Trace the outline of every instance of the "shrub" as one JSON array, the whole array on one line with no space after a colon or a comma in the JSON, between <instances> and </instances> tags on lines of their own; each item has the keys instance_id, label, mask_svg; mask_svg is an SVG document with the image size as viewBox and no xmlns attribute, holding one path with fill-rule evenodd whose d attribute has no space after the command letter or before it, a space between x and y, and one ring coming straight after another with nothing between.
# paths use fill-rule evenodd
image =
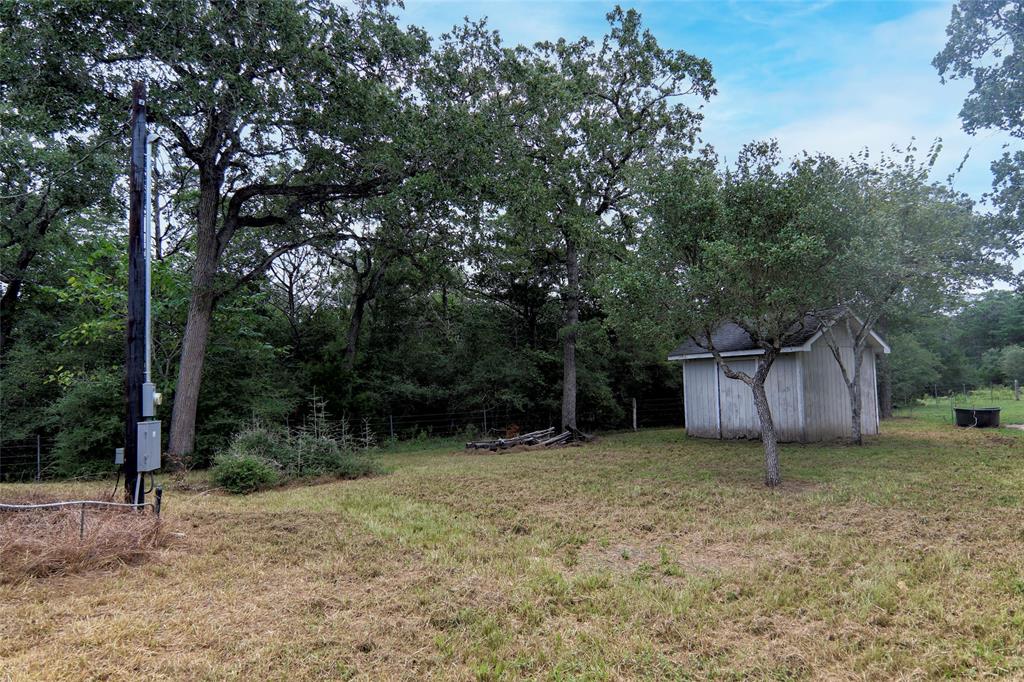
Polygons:
<instances>
[{"instance_id":1,"label":"shrub","mask_svg":"<svg viewBox=\"0 0 1024 682\"><path fill-rule=\"evenodd\" d=\"M246 494L275 485L279 480L278 472L268 461L254 455L242 454L235 454L231 452L217 459L212 470L213 478L216 484L235 494Z\"/></svg>"},{"instance_id":2,"label":"shrub","mask_svg":"<svg viewBox=\"0 0 1024 682\"><path fill-rule=\"evenodd\" d=\"M229 454L236 457L252 457L269 462L286 460L290 454L285 451L289 448L288 435L285 431L262 425L256 424L235 435L229 447Z\"/></svg>"},{"instance_id":3,"label":"shrub","mask_svg":"<svg viewBox=\"0 0 1024 682\"><path fill-rule=\"evenodd\" d=\"M302 429L292 436L282 430L259 425L255 425L239 433L232 442L227 452L216 460L213 472L215 482L232 493L245 494L289 480L298 478L330 475L350 479L377 473L380 469L366 448L357 448L344 423L336 438L330 430L317 426Z\"/></svg>"},{"instance_id":4,"label":"shrub","mask_svg":"<svg viewBox=\"0 0 1024 682\"><path fill-rule=\"evenodd\" d=\"M290 443L293 461L292 474L297 476L308 475L316 476L334 473L343 457L341 448L335 440L325 437L318 437L308 433L300 432L297 436L293 437Z\"/></svg>"}]
</instances>

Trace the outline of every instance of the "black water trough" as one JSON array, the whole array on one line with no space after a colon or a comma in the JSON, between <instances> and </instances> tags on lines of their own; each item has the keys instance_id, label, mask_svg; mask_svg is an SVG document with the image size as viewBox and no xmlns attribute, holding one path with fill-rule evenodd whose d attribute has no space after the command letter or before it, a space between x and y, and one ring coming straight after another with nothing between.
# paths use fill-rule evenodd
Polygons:
<instances>
[{"instance_id":1,"label":"black water trough","mask_svg":"<svg viewBox=\"0 0 1024 682\"><path fill-rule=\"evenodd\" d=\"M979 428L998 427L1000 423L1000 408L996 407L986 407L984 408L955 408L956 421L956 425L960 427L975 427Z\"/></svg>"}]
</instances>

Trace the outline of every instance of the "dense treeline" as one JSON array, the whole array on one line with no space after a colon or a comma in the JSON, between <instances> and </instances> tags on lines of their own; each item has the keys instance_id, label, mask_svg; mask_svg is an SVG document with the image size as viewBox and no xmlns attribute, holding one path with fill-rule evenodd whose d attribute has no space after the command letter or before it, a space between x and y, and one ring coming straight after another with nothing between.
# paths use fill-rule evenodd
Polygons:
<instances>
[{"instance_id":1,"label":"dense treeline","mask_svg":"<svg viewBox=\"0 0 1024 682\"><path fill-rule=\"evenodd\" d=\"M905 404L923 395L955 393L967 389L996 385L1013 386L1014 379L1024 386L1024 294L1009 290L994 290L969 296L962 305L944 315L924 315L911 312L890 322L888 336L894 351L889 361L892 374L892 395L897 404Z\"/></svg>"},{"instance_id":2,"label":"dense treeline","mask_svg":"<svg viewBox=\"0 0 1024 682\"><path fill-rule=\"evenodd\" d=\"M168 452L188 465L205 465L248 423L302 424L316 396L334 418L492 410L524 425L606 428L624 425L629 399L678 397L680 374L663 360L670 343L712 319L766 320L765 303L778 326L805 310L850 305L894 342L888 383L896 400L907 400L935 385L1006 380L1019 370L1021 296L1003 291L963 303L966 292L1007 275L1004 258L1013 251L1014 224L979 215L969 199L928 179L928 162L806 157L788 171L772 145L751 145L742 166L723 171L710 147L700 147L701 103L716 95L709 62L659 45L634 11L614 10L605 37L510 47L482 23L468 22L433 41L420 29L401 26L388 3L366 1L349 8L325 1L99 0L79 3L13 2L0 7L0 198L0 439L52 435L65 472L107 467L111 452L123 439L125 125L132 82L145 79L152 126L159 134L154 284L155 380L163 395ZM681 263L687 272L734 273L731 281L700 281L719 290L765 293L744 310L702 305L700 291L687 293L677 307L703 311L702 319L663 318L647 307L681 291L665 287ZM792 274L813 261L816 275L794 289Z\"/></svg>"}]
</instances>

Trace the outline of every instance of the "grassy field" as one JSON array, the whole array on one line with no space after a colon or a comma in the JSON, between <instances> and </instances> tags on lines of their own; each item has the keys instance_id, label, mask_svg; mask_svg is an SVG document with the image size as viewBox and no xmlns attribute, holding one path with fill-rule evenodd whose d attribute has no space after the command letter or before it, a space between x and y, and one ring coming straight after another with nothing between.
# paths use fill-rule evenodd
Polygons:
<instances>
[{"instance_id":1,"label":"grassy field","mask_svg":"<svg viewBox=\"0 0 1024 682\"><path fill-rule=\"evenodd\" d=\"M167 492L166 521L184 536L143 565L0 585L0 679L586 679L902 679L1024 674L1024 431L956 430L941 422L941 405L884 424L883 435L864 447L784 445L782 490L762 488L760 444L693 441L676 429L607 436L584 447L496 455L411 446L383 455L389 474L375 479L285 489L242 498L180 490ZM54 497L98 493L106 484L45 484ZM21 494L26 486L4 485L0 497ZM1020 402L1003 412L1021 416Z\"/></svg>"}]
</instances>

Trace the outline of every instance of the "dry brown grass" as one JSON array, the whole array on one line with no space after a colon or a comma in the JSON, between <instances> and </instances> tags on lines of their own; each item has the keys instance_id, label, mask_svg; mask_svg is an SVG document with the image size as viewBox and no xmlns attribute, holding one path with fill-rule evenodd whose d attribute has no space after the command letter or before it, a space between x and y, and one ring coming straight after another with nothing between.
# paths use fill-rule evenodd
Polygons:
<instances>
[{"instance_id":1,"label":"dry brown grass","mask_svg":"<svg viewBox=\"0 0 1024 682\"><path fill-rule=\"evenodd\" d=\"M1024 434L953 431L916 420L900 420L866 448L784 446L785 487L779 492L760 487L761 454L756 443L697 442L672 431L617 435L579 448L481 457L451 450L393 452L385 457L390 476L277 490L246 497L173 490L165 497L165 514L189 537L138 565L0 585L0 679L328 679L393 680L931 679L1024 676ZM98 489L99 484L46 484L50 496L72 497ZM32 486L0 486L0 499Z\"/></svg>"},{"instance_id":2,"label":"dry brown grass","mask_svg":"<svg viewBox=\"0 0 1024 682\"><path fill-rule=\"evenodd\" d=\"M139 563L170 543L173 536L167 525L151 514L88 508L85 513L84 533L81 527L81 511L79 507L66 507L52 510L0 511L0 583L16 583L29 578L71 575L115 566ZM9 504L34 504L57 501L36 493L20 495L16 498L6 497L2 500Z\"/></svg>"}]
</instances>

